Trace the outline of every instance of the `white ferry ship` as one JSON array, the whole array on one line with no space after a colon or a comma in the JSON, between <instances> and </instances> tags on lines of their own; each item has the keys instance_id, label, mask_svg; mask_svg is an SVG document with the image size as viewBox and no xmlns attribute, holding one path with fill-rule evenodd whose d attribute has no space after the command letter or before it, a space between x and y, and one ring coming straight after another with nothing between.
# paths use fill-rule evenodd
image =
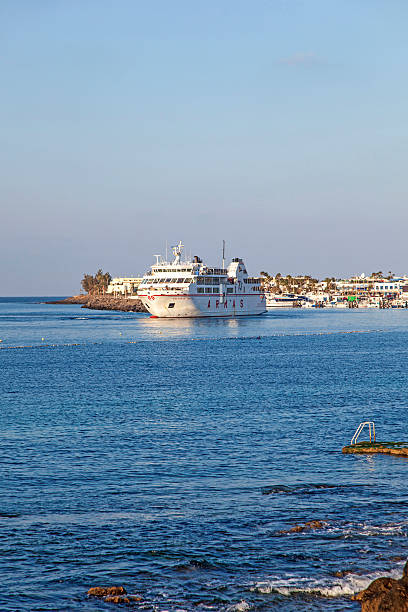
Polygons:
<instances>
[{"instance_id":1,"label":"white ferry ship","mask_svg":"<svg viewBox=\"0 0 408 612\"><path fill-rule=\"evenodd\" d=\"M230 317L254 315L259 315L265 312L265 297L261 287L261 278L249 278L242 259L234 258L227 268L211 268L206 266L199 257L195 256L192 261L181 261L183 246L180 241L177 246L173 247L174 261L170 263L163 260L160 255L156 255L156 263L151 266L151 271L144 276L138 290L138 296L153 317L177 318L182 317Z\"/></svg>"}]
</instances>

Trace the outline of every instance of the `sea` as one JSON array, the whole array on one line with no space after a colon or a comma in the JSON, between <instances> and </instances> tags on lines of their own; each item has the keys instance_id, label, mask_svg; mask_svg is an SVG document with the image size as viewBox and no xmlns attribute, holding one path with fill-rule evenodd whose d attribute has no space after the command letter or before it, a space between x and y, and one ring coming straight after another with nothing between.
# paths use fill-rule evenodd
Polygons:
<instances>
[{"instance_id":1,"label":"sea","mask_svg":"<svg viewBox=\"0 0 408 612\"><path fill-rule=\"evenodd\" d=\"M140 599L126 609L163 612L202 611L341 611L361 609L350 597L380 576L400 577L408 554L408 459L396 456L341 454L360 422L374 420L378 440L408 441L408 310L349 309L292 309L271 311L259 318L156 320L145 314L86 310L77 305L47 305L44 298L0 298L0 611L101 611L118 609L116 605L86 595L91 586L121 586ZM318 528L290 531L311 521L319 521Z\"/></svg>"}]
</instances>

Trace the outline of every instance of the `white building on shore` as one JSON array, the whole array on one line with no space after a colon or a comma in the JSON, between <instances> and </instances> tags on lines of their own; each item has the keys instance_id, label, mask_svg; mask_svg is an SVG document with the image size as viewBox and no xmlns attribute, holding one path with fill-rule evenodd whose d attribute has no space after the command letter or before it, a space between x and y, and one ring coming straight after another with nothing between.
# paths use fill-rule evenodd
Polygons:
<instances>
[{"instance_id":1,"label":"white building on shore","mask_svg":"<svg viewBox=\"0 0 408 612\"><path fill-rule=\"evenodd\" d=\"M113 277L108 287L106 293L116 296L131 296L136 295L139 286L142 280L142 277Z\"/></svg>"},{"instance_id":2,"label":"white building on shore","mask_svg":"<svg viewBox=\"0 0 408 612\"><path fill-rule=\"evenodd\" d=\"M377 278L375 277L366 277L363 275L348 279L336 281L336 289L343 294L367 294L381 296L393 295L400 296L408 293L408 277Z\"/></svg>"}]
</instances>

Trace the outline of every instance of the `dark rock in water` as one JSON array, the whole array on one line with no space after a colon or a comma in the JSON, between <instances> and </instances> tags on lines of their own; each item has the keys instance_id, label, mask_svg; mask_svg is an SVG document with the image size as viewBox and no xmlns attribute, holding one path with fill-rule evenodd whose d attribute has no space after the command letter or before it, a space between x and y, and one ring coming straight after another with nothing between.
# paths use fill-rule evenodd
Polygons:
<instances>
[{"instance_id":1,"label":"dark rock in water","mask_svg":"<svg viewBox=\"0 0 408 612\"><path fill-rule=\"evenodd\" d=\"M90 596L101 598L108 596L113 596L126 595L127 591L123 586L114 586L112 587L94 587L88 590L87 595Z\"/></svg>"},{"instance_id":2,"label":"dark rock in water","mask_svg":"<svg viewBox=\"0 0 408 612\"><path fill-rule=\"evenodd\" d=\"M319 520L315 520L304 523L306 524L296 525L288 530L283 530L278 533L285 534L294 533L298 533L310 530L320 529L324 527L327 523L323 521Z\"/></svg>"},{"instance_id":3,"label":"dark rock in water","mask_svg":"<svg viewBox=\"0 0 408 612\"><path fill-rule=\"evenodd\" d=\"M333 576L340 578L342 578L350 574L355 573L351 570L340 570L332 573Z\"/></svg>"},{"instance_id":4,"label":"dark rock in water","mask_svg":"<svg viewBox=\"0 0 408 612\"><path fill-rule=\"evenodd\" d=\"M130 604L134 602L141 601L142 599L141 597L129 595L121 596L122 595L119 595L115 596L108 596L104 597L104 601L106 602L120 604Z\"/></svg>"},{"instance_id":5,"label":"dark rock in water","mask_svg":"<svg viewBox=\"0 0 408 612\"><path fill-rule=\"evenodd\" d=\"M392 578L386 577L379 578L375 580L364 590L352 597L353 600L361 602L362 612L408 612L408 561L404 567L402 579L398 580Z\"/></svg>"},{"instance_id":6,"label":"dark rock in water","mask_svg":"<svg viewBox=\"0 0 408 612\"><path fill-rule=\"evenodd\" d=\"M406 443L389 443L385 442L373 443L363 442L343 447L342 452L345 454L360 454L364 453L373 454L383 454L396 455L404 457L408 457L408 447Z\"/></svg>"},{"instance_id":7,"label":"dark rock in water","mask_svg":"<svg viewBox=\"0 0 408 612\"><path fill-rule=\"evenodd\" d=\"M96 597L104 600L105 602L119 604L131 604L134 602L138 602L142 600L142 598L138 596L132 595L128 595L126 589L122 586L114 586L112 587L94 587L88 590L87 595L91 597Z\"/></svg>"}]
</instances>

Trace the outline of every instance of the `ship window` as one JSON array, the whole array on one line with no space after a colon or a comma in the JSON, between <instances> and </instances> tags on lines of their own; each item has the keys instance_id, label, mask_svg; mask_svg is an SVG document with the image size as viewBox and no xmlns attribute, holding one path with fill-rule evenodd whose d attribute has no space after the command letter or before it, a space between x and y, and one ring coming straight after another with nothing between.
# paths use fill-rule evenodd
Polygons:
<instances>
[{"instance_id":1,"label":"ship window","mask_svg":"<svg viewBox=\"0 0 408 612\"><path fill-rule=\"evenodd\" d=\"M219 291L219 287L214 287L213 289L213 293L218 293Z\"/></svg>"},{"instance_id":2,"label":"ship window","mask_svg":"<svg viewBox=\"0 0 408 612\"><path fill-rule=\"evenodd\" d=\"M206 293L212 293L212 288L210 287L206 287L205 290Z\"/></svg>"},{"instance_id":3,"label":"ship window","mask_svg":"<svg viewBox=\"0 0 408 612\"><path fill-rule=\"evenodd\" d=\"M198 287L197 290L198 293L204 293L204 288L202 287Z\"/></svg>"},{"instance_id":4,"label":"ship window","mask_svg":"<svg viewBox=\"0 0 408 612\"><path fill-rule=\"evenodd\" d=\"M180 278L176 281L179 283L184 283L185 282L183 278Z\"/></svg>"},{"instance_id":5,"label":"ship window","mask_svg":"<svg viewBox=\"0 0 408 612\"><path fill-rule=\"evenodd\" d=\"M174 308L175 304L176 303L169 303L168 308Z\"/></svg>"},{"instance_id":6,"label":"ship window","mask_svg":"<svg viewBox=\"0 0 408 612\"><path fill-rule=\"evenodd\" d=\"M233 293L233 288L227 288L227 293Z\"/></svg>"}]
</instances>

